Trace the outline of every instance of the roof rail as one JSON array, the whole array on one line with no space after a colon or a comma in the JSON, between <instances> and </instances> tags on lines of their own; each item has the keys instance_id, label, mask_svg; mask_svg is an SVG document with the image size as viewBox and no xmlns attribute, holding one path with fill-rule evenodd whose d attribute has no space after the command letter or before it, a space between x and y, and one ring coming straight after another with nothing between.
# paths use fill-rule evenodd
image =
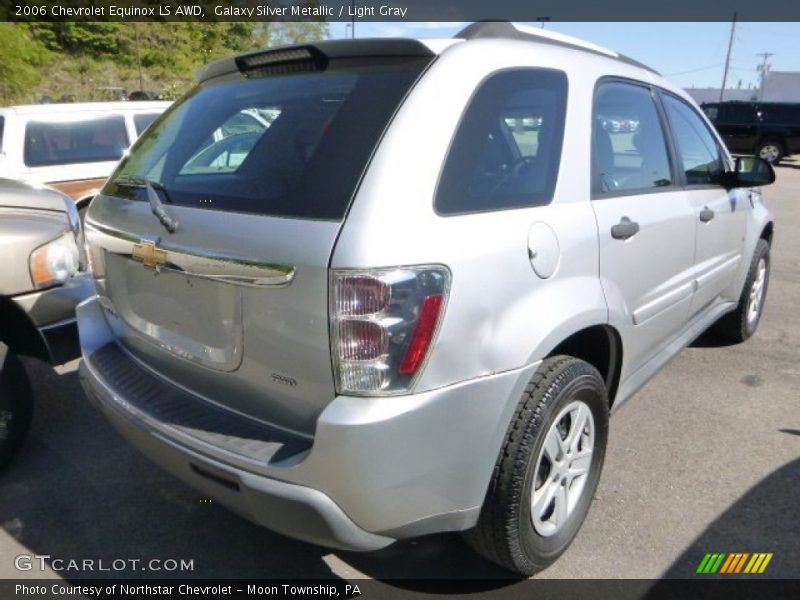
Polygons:
<instances>
[{"instance_id":1,"label":"roof rail","mask_svg":"<svg viewBox=\"0 0 800 600\"><path fill-rule=\"evenodd\" d=\"M650 67L614 51L574 37L548 30L534 28L505 21L482 21L471 24L459 32L453 37L468 40L486 38L515 39L559 46L588 52L617 60L626 64L645 69L659 76L660 74Z\"/></svg>"}]
</instances>

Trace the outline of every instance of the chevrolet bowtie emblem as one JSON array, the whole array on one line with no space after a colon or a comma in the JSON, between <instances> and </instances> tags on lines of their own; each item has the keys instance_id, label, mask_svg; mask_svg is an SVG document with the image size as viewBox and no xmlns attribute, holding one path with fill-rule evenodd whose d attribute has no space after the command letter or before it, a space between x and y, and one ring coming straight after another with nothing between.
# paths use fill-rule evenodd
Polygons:
<instances>
[{"instance_id":1,"label":"chevrolet bowtie emblem","mask_svg":"<svg viewBox=\"0 0 800 600\"><path fill-rule=\"evenodd\" d=\"M155 241L143 240L139 244L135 244L133 248L132 257L136 260L142 262L145 267L155 270L159 270L166 262L167 252L156 247Z\"/></svg>"}]
</instances>

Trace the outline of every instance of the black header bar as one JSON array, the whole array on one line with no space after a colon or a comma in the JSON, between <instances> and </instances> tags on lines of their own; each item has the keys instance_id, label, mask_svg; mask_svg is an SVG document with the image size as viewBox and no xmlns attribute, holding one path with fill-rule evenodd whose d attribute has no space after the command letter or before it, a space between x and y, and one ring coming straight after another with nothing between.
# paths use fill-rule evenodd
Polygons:
<instances>
[{"instance_id":1,"label":"black header bar","mask_svg":"<svg viewBox=\"0 0 800 600\"><path fill-rule=\"evenodd\" d=\"M664 22L687 21L728 22L736 12L738 21L800 21L800 1L754 2L750 0L535 0L200 0L191 1L181 0L0 0L0 21L103 21L107 22L224 21L291 21L362 22L368 21L411 22L471 22L485 20L523 21Z\"/></svg>"}]
</instances>

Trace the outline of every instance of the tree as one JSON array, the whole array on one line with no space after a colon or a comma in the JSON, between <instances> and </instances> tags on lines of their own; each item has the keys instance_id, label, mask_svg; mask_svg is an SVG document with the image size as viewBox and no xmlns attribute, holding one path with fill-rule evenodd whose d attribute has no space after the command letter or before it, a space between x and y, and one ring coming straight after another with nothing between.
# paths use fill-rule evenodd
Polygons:
<instances>
[{"instance_id":1,"label":"tree","mask_svg":"<svg viewBox=\"0 0 800 600\"><path fill-rule=\"evenodd\" d=\"M36 42L27 24L15 24L0 22L0 54L3 58L0 62L0 96L6 102L22 96L33 88L41 79L41 74L39 68L47 59L49 54L42 44Z\"/></svg>"},{"instance_id":2,"label":"tree","mask_svg":"<svg viewBox=\"0 0 800 600\"><path fill-rule=\"evenodd\" d=\"M95 100L98 87L123 87L130 90L139 88L136 29L138 24L138 48L145 87L150 90L180 95L192 85L196 70L211 60L250 50L328 38L328 24L315 22L292 23L276 22L158 22L136 23L120 22L54 22L0 23L0 97L7 103L44 95L59 98L66 95L82 100Z\"/></svg>"}]
</instances>

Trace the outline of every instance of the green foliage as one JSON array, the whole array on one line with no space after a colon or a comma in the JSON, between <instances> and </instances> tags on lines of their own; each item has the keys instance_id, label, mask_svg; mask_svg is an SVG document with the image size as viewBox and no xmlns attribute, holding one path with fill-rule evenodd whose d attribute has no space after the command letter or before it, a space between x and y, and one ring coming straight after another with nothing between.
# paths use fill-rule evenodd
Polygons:
<instances>
[{"instance_id":1,"label":"green foliage","mask_svg":"<svg viewBox=\"0 0 800 600\"><path fill-rule=\"evenodd\" d=\"M328 23L178 22L125 23L121 22L70 22L0 23L0 101L4 104L36 102L44 95L54 99L67 98L80 101L107 99L102 89L121 87L131 91L142 88L173 98L184 93L192 84L196 70L209 61L243 51L291 43L322 39L328 36Z\"/></svg>"},{"instance_id":2,"label":"green foliage","mask_svg":"<svg viewBox=\"0 0 800 600\"><path fill-rule=\"evenodd\" d=\"M39 67L47 61L49 53L44 46L36 41L28 25L0 22L0 58L0 91L0 98L4 102L8 99L13 99L38 84L41 79Z\"/></svg>"}]
</instances>

